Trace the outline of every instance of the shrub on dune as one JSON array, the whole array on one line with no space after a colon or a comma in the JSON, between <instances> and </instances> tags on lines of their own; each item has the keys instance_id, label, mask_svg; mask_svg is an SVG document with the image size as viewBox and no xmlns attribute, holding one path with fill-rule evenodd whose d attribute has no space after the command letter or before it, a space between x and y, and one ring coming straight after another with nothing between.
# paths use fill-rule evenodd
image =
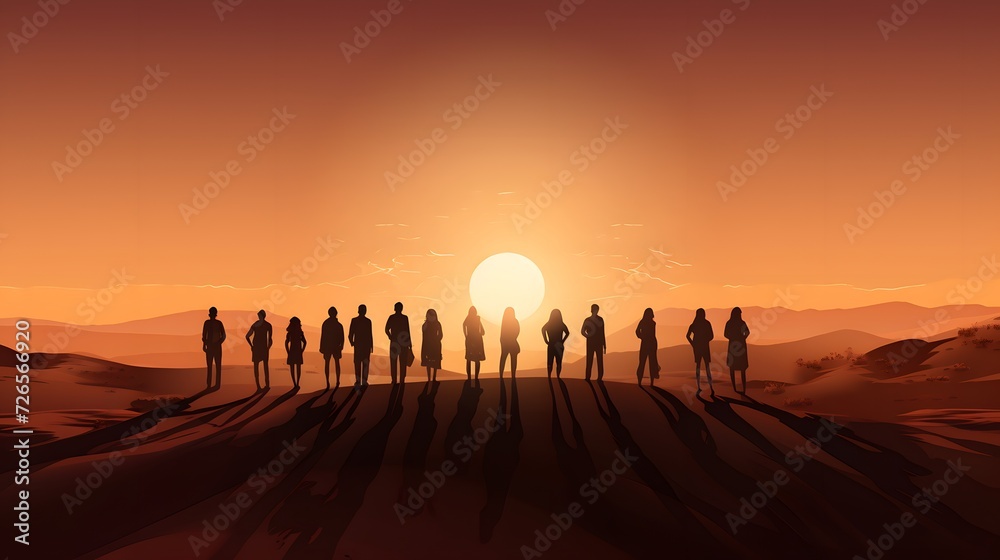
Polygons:
<instances>
[{"instance_id":1,"label":"shrub on dune","mask_svg":"<svg viewBox=\"0 0 1000 560\"><path fill-rule=\"evenodd\" d=\"M793 408L802 408L811 407L813 404L813 400L808 397L802 397L798 398L785 399L784 404L786 407Z\"/></svg>"}]
</instances>

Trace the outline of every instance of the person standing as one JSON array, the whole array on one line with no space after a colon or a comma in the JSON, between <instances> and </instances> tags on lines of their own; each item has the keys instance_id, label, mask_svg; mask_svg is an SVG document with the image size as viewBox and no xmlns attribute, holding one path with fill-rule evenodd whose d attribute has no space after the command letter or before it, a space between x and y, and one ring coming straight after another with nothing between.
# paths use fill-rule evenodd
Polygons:
<instances>
[{"instance_id":1,"label":"person standing","mask_svg":"<svg viewBox=\"0 0 1000 560\"><path fill-rule=\"evenodd\" d=\"M471 366L474 361L475 364L475 377L478 382L481 366L481 361L486 360L484 345L484 339L485 331L481 319L475 306L470 307L468 315L463 324L463 330L465 337L466 357L466 369L468 379L472 380Z\"/></svg>"},{"instance_id":2,"label":"person standing","mask_svg":"<svg viewBox=\"0 0 1000 560\"><path fill-rule=\"evenodd\" d=\"M216 377L214 386L219 387L221 383L222 346L226 339L226 333L223 323L217 319L218 312L216 307L209 308L209 319L204 322L202 336L203 346L203 350L206 354L207 370L207 387L211 388L213 384L212 364L215 364Z\"/></svg>"},{"instance_id":3,"label":"person standing","mask_svg":"<svg viewBox=\"0 0 1000 560\"><path fill-rule=\"evenodd\" d=\"M585 379L589 381L591 377L593 363L596 357L598 375L597 376L598 381L603 380L604 370L604 355L607 351L604 322L603 318L598 315L600 307L596 304L591 305L591 316L584 321L581 333L586 338L586 372Z\"/></svg>"},{"instance_id":4,"label":"person standing","mask_svg":"<svg viewBox=\"0 0 1000 560\"><path fill-rule=\"evenodd\" d=\"M260 375L260 366L263 362L264 378L265 382L264 387L269 388L269 351L273 343L273 334L272 325L265 320L266 313L263 309L258 312L258 321L251 326L246 335L246 339L252 350L252 361L254 369L255 383L259 392L261 390Z\"/></svg>"},{"instance_id":5,"label":"person standing","mask_svg":"<svg viewBox=\"0 0 1000 560\"><path fill-rule=\"evenodd\" d=\"M656 324L654 320L654 313L651 308L647 308L644 312L643 317L638 324L635 333L640 340L639 363L637 370L637 376L639 384L641 385L646 362L649 361L650 381L650 386L653 386L655 379L659 377L660 368L658 364L657 353Z\"/></svg>"},{"instance_id":6,"label":"person standing","mask_svg":"<svg viewBox=\"0 0 1000 560\"><path fill-rule=\"evenodd\" d=\"M736 306L732 311L730 320L725 325L724 335L729 341L728 347L727 362L730 372L731 380L734 391L742 395L746 393L746 371L748 367L747 339L751 333L748 326L742 318L742 309ZM742 390L736 390L735 370L741 370Z\"/></svg>"},{"instance_id":7,"label":"person standing","mask_svg":"<svg viewBox=\"0 0 1000 560\"><path fill-rule=\"evenodd\" d=\"M338 310L334 307L330 307L328 311L329 318L325 320L322 326L319 352L324 356L325 366L326 389L330 390L330 363L332 357L335 363L336 387L340 387L341 377L341 366L340 362L345 341L343 325L337 320Z\"/></svg>"},{"instance_id":8,"label":"person standing","mask_svg":"<svg viewBox=\"0 0 1000 560\"><path fill-rule=\"evenodd\" d=\"M501 379L506 365L507 358L510 357L511 367L511 378L516 377L517 359L520 349L517 339L520 331L520 326L515 315L515 310L511 307L507 307L504 312L501 325L500 343L501 347L501 353L499 369L499 376Z\"/></svg>"},{"instance_id":9,"label":"person standing","mask_svg":"<svg viewBox=\"0 0 1000 560\"><path fill-rule=\"evenodd\" d=\"M700 307L696 312L696 316L686 334L686 338L691 345L694 353L695 366L695 374L697 386L697 392L701 393L700 372L701 363L704 363L707 378L711 394L715 395L712 380L712 375L710 367L711 357L710 342L715 338L711 323L706 318L706 311Z\"/></svg>"},{"instance_id":10,"label":"person standing","mask_svg":"<svg viewBox=\"0 0 1000 560\"><path fill-rule=\"evenodd\" d=\"M286 362L289 366L293 384L296 389L300 387L301 378L304 353L307 343L302 327L300 319L296 317L291 317L287 330L285 342L285 346L288 357Z\"/></svg>"},{"instance_id":11,"label":"person standing","mask_svg":"<svg viewBox=\"0 0 1000 560\"><path fill-rule=\"evenodd\" d=\"M390 371L393 385L397 383L397 370L400 382L405 382L406 369L412 355L412 343L407 315L402 314L403 305L400 301L394 304L394 314L388 318L385 327L385 333L389 339L390 343L389 355L390 361Z\"/></svg>"},{"instance_id":12,"label":"person standing","mask_svg":"<svg viewBox=\"0 0 1000 560\"><path fill-rule=\"evenodd\" d=\"M557 379L561 376L562 361L565 349L565 342L570 336L569 330L562 318L560 309L553 309L550 315L550 319L542 328L543 341L547 344L547 368L548 376L551 377L553 369L553 361L555 365Z\"/></svg>"},{"instance_id":13,"label":"person standing","mask_svg":"<svg viewBox=\"0 0 1000 560\"><path fill-rule=\"evenodd\" d=\"M425 321L422 327L421 365L427 368L428 381L436 381L437 371L441 368L442 358L442 349L443 331L435 309L427 309Z\"/></svg>"},{"instance_id":14,"label":"person standing","mask_svg":"<svg viewBox=\"0 0 1000 560\"><path fill-rule=\"evenodd\" d=\"M371 356L373 349L373 336L371 320L366 317L367 307L363 304L358 306L358 316L352 319L350 324L348 338L351 345L354 349L354 359L356 380L355 385L355 390L368 386L368 378Z\"/></svg>"}]
</instances>

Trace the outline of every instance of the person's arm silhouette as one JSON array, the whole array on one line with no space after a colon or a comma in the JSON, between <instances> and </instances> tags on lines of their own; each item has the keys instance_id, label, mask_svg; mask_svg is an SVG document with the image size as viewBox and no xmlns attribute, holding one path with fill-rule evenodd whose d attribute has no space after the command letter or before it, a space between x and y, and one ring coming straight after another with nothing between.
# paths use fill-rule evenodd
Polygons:
<instances>
[{"instance_id":1,"label":"person's arm silhouette","mask_svg":"<svg viewBox=\"0 0 1000 560\"><path fill-rule=\"evenodd\" d=\"M542 329L541 329L543 337L543 342L548 346L551 342L548 330L548 325L546 324L547 325L543 325Z\"/></svg>"},{"instance_id":2,"label":"person's arm silhouette","mask_svg":"<svg viewBox=\"0 0 1000 560\"><path fill-rule=\"evenodd\" d=\"M565 323L562 325L561 342L564 343L569 339L570 333L567 325Z\"/></svg>"},{"instance_id":3,"label":"person's arm silhouette","mask_svg":"<svg viewBox=\"0 0 1000 560\"><path fill-rule=\"evenodd\" d=\"M694 346L694 333L695 325L692 323L689 327L689 328L685 336L690 345Z\"/></svg>"},{"instance_id":4,"label":"person's arm silhouette","mask_svg":"<svg viewBox=\"0 0 1000 560\"><path fill-rule=\"evenodd\" d=\"M210 324L209 320L204 322L203 327L202 339L203 343L203 351L206 352L208 351L208 332Z\"/></svg>"},{"instance_id":5,"label":"person's arm silhouette","mask_svg":"<svg viewBox=\"0 0 1000 560\"><path fill-rule=\"evenodd\" d=\"M272 326L268 323L266 326L267 348L270 349L273 344L273 331Z\"/></svg>"},{"instance_id":6,"label":"person's arm silhouette","mask_svg":"<svg viewBox=\"0 0 1000 560\"><path fill-rule=\"evenodd\" d=\"M251 348L253 347L252 340L253 328L251 327L247 332L245 338L248 344Z\"/></svg>"},{"instance_id":7,"label":"person's arm silhouette","mask_svg":"<svg viewBox=\"0 0 1000 560\"><path fill-rule=\"evenodd\" d=\"M224 325L221 321L218 321L218 326L220 333L220 338L218 342L219 345L221 345L225 342L227 337Z\"/></svg>"},{"instance_id":8,"label":"person's arm silhouette","mask_svg":"<svg viewBox=\"0 0 1000 560\"><path fill-rule=\"evenodd\" d=\"M356 320L352 319L349 327L348 340L349 344L353 347L355 346L356 332Z\"/></svg>"}]
</instances>

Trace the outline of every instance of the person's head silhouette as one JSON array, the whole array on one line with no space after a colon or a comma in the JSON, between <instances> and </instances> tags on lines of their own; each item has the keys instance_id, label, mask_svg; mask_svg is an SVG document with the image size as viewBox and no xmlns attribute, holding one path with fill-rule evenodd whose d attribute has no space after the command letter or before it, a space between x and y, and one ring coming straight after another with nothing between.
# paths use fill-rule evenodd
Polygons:
<instances>
[{"instance_id":1,"label":"person's head silhouette","mask_svg":"<svg viewBox=\"0 0 1000 560\"><path fill-rule=\"evenodd\" d=\"M431 308L427 310L425 318L427 322L437 322L438 320L437 314L435 310Z\"/></svg>"},{"instance_id":2,"label":"person's head silhouette","mask_svg":"<svg viewBox=\"0 0 1000 560\"><path fill-rule=\"evenodd\" d=\"M401 313L403 310L403 304L400 302L396 302L394 306L394 311L397 313Z\"/></svg>"},{"instance_id":3,"label":"person's head silhouette","mask_svg":"<svg viewBox=\"0 0 1000 560\"><path fill-rule=\"evenodd\" d=\"M336 307L330 307L328 311L329 317L334 318L336 318L338 314Z\"/></svg>"},{"instance_id":4,"label":"person's head silhouette","mask_svg":"<svg viewBox=\"0 0 1000 560\"><path fill-rule=\"evenodd\" d=\"M257 314L260 320L262 321L264 320L266 316L266 312L263 310L259 310Z\"/></svg>"},{"instance_id":5,"label":"person's head silhouette","mask_svg":"<svg viewBox=\"0 0 1000 560\"><path fill-rule=\"evenodd\" d=\"M513 307L507 307L504 312L502 322L507 323L516 320L515 311Z\"/></svg>"},{"instance_id":6,"label":"person's head silhouette","mask_svg":"<svg viewBox=\"0 0 1000 560\"><path fill-rule=\"evenodd\" d=\"M289 325L287 329L288 332L302 332L301 320L297 317L292 317L290 320Z\"/></svg>"},{"instance_id":7,"label":"person's head silhouette","mask_svg":"<svg viewBox=\"0 0 1000 560\"><path fill-rule=\"evenodd\" d=\"M695 321L699 322L701 321L705 321L706 319L706 311L702 308L700 308L696 310L696 314Z\"/></svg>"},{"instance_id":8,"label":"person's head silhouette","mask_svg":"<svg viewBox=\"0 0 1000 560\"><path fill-rule=\"evenodd\" d=\"M654 312L652 308L646 308L643 315L643 321L650 321L654 319Z\"/></svg>"},{"instance_id":9,"label":"person's head silhouette","mask_svg":"<svg viewBox=\"0 0 1000 560\"><path fill-rule=\"evenodd\" d=\"M366 305L362 304L358 306L358 312L359 316L363 317L366 315L367 309Z\"/></svg>"},{"instance_id":10,"label":"person's head silhouette","mask_svg":"<svg viewBox=\"0 0 1000 560\"><path fill-rule=\"evenodd\" d=\"M742 320L742 312L741 308L737 307L734 307L731 313L731 320L740 321Z\"/></svg>"},{"instance_id":11,"label":"person's head silhouette","mask_svg":"<svg viewBox=\"0 0 1000 560\"><path fill-rule=\"evenodd\" d=\"M217 317L218 311L216 307L211 307L208 312L209 316L211 319L215 319Z\"/></svg>"},{"instance_id":12,"label":"person's head silhouette","mask_svg":"<svg viewBox=\"0 0 1000 560\"><path fill-rule=\"evenodd\" d=\"M475 306L471 306L469 309L468 316L469 318L473 318L478 316L478 314L477 310Z\"/></svg>"},{"instance_id":13,"label":"person's head silhouette","mask_svg":"<svg viewBox=\"0 0 1000 560\"><path fill-rule=\"evenodd\" d=\"M591 308L591 312L593 316L597 316L600 308L598 304L592 304Z\"/></svg>"},{"instance_id":14,"label":"person's head silhouette","mask_svg":"<svg viewBox=\"0 0 1000 560\"><path fill-rule=\"evenodd\" d=\"M563 323L561 312L559 309L553 309L550 314L549 325L559 325Z\"/></svg>"}]
</instances>

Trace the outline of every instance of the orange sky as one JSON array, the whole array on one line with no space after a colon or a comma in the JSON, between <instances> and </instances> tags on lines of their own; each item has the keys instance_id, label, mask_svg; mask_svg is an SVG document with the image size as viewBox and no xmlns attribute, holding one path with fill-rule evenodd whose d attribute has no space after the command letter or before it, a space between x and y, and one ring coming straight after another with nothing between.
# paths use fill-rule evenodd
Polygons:
<instances>
[{"instance_id":1,"label":"orange sky","mask_svg":"<svg viewBox=\"0 0 1000 560\"><path fill-rule=\"evenodd\" d=\"M348 62L341 46L387 2L246 1L220 19L208 0L93 1L68 3L26 42L0 47L0 173L7 210L0 219L3 294L0 316L27 315L74 321L83 291L106 286L114 270L126 269L136 287L95 321L108 322L201 307L212 302L249 309L264 292L244 290L288 283L317 287L317 297L296 300L280 312L320 317L329 302L350 310L362 301L434 300L452 279L461 284L485 256L518 251L539 263L549 287L543 309L623 299L622 283L632 277L637 297L628 298L629 309L773 303L775 290L796 286L796 307L844 307L894 299L943 306L955 282L979 275L981 259L995 254L1000 171L991 163L999 147L997 4L930 0L885 41L876 22L892 14L893 1L805 2L782 1L586 2L553 31L544 13L559 2L405 2L389 24ZM384 174L439 127L445 138L405 182L390 191ZM225 190L187 223L179 209L232 159L241 166ZM843 228L897 179L908 190L851 243ZM765 165L724 200L717 184L771 137L778 146ZM726 8L736 18L680 73L672 57ZM573 182L521 232L511 218L566 169ZM58 178L52 167L106 118L113 127L78 167ZM960 136L918 180L902 167L949 127ZM834 94L788 137L779 122L823 86ZM9 0L0 5L0 30L16 33L39 8L35 2ZM334 254L306 277L287 273L314 253L318 238L341 240ZM150 67L166 72L133 108L116 99L142 83ZM275 121L284 127L251 161L244 140ZM584 170L577 149L603 133L615 139ZM1000 285L985 278L974 303L1000 305ZM479 91L478 107L459 120L449 109ZM670 263L641 283L656 255L650 248L670 254ZM286 125L271 118L284 107L293 116ZM628 128L606 133L607 120L616 118Z\"/></svg>"}]
</instances>

